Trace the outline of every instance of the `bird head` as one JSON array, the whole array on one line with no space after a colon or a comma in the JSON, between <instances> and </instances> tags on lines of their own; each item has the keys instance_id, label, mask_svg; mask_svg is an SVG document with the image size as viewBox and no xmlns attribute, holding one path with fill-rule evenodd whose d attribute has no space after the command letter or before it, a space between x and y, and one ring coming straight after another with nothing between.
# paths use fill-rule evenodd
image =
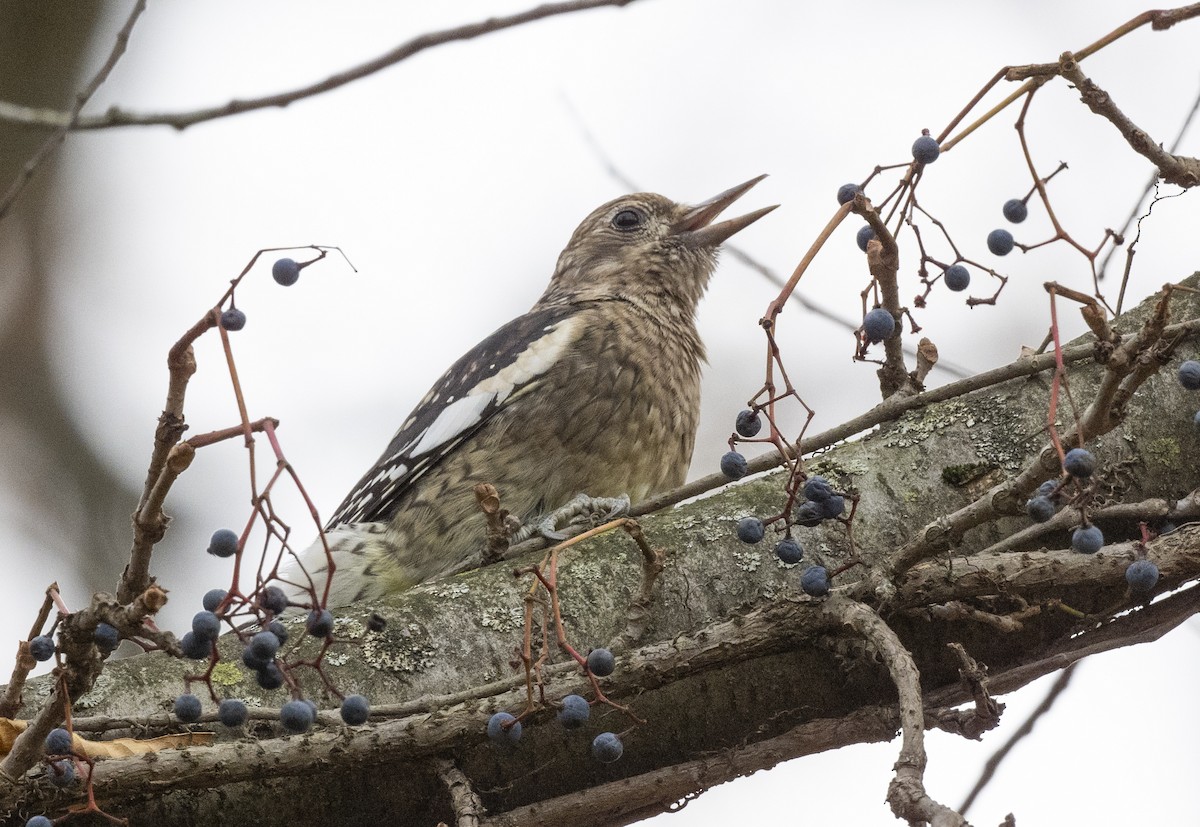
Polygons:
<instances>
[{"instance_id":1,"label":"bird head","mask_svg":"<svg viewBox=\"0 0 1200 827\"><path fill-rule=\"evenodd\" d=\"M712 223L721 212L762 179L761 175L696 205L683 205L655 193L636 193L615 199L594 210L579 226L559 257L555 274L541 302L623 299L658 313L668 308L692 316L716 265L716 251L722 242L774 209L773 205L730 220Z\"/></svg>"}]
</instances>

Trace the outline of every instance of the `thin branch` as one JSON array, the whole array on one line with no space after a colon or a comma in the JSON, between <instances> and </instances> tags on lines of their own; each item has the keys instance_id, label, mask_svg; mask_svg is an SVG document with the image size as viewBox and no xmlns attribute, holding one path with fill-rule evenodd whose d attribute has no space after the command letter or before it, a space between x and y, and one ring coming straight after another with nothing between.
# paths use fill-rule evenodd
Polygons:
<instances>
[{"instance_id":1,"label":"thin branch","mask_svg":"<svg viewBox=\"0 0 1200 827\"><path fill-rule=\"evenodd\" d=\"M82 108L105 81L125 51L134 25L146 7L146 0L137 0L126 22L117 35L109 55L105 62L89 83L76 96L75 102L70 110L62 115L62 122L44 141L32 158L28 160L8 189L0 199L0 221L5 217L38 168L65 139L67 134L78 126Z\"/></svg>"},{"instance_id":2,"label":"thin branch","mask_svg":"<svg viewBox=\"0 0 1200 827\"><path fill-rule=\"evenodd\" d=\"M569 2L549 3L521 12L420 35L369 61L339 72L323 80L288 91L255 98L231 100L221 105L203 109L181 112L140 113L113 107L102 115L80 118L53 111L36 112L6 103L0 104L0 120L29 125L52 126L67 130L89 130L132 126L167 125L181 130L196 124L266 108L280 107L333 90L376 73L430 48L458 41L466 40L554 16L608 6L622 7L636 0L570 0Z\"/></svg>"},{"instance_id":3,"label":"thin branch","mask_svg":"<svg viewBox=\"0 0 1200 827\"><path fill-rule=\"evenodd\" d=\"M979 778L958 809L965 815L979 795L994 776L999 766L1017 744L1032 732L1039 719L1051 709L1058 698L1069 684L1079 662L1074 662L1064 669L1038 706L1002 746L989 757Z\"/></svg>"}]
</instances>

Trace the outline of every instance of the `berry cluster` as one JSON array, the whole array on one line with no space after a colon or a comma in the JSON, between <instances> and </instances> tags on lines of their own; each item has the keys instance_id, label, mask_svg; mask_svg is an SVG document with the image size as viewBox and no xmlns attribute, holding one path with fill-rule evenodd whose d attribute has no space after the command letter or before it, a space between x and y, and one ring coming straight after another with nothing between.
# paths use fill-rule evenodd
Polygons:
<instances>
[{"instance_id":1,"label":"berry cluster","mask_svg":"<svg viewBox=\"0 0 1200 827\"><path fill-rule=\"evenodd\" d=\"M501 748L511 749L520 741L523 731L521 719L505 711L495 712L489 719L486 728L488 738ZM581 728L589 721L592 702L577 694L568 694L561 699L556 717L561 726L567 730L576 730ZM591 749L593 757L602 763L613 763L623 755L623 743L617 734L607 731L601 733L594 738ZM615 668L615 658L609 649L597 647L589 652L586 659L586 671L594 677L606 677L612 674Z\"/></svg>"}]
</instances>

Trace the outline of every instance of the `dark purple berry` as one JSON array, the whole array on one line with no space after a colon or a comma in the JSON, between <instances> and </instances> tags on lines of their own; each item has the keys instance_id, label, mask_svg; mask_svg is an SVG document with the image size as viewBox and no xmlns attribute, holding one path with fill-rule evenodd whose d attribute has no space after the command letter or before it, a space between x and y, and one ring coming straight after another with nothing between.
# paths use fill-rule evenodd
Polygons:
<instances>
[{"instance_id":1,"label":"dark purple berry","mask_svg":"<svg viewBox=\"0 0 1200 827\"><path fill-rule=\"evenodd\" d=\"M334 621L332 613L327 609L313 609L309 614L306 623L306 632L313 637L326 637L332 633L333 629Z\"/></svg>"},{"instance_id":2,"label":"dark purple berry","mask_svg":"<svg viewBox=\"0 0 1200 827\"><path fill-rule=\"evenodd\" d=\"M881 307L877 307L868 312L864 318L863 327L864 335L869 343L879 343L893 335L896 326L895 319L889 311Z\"/></svg>"},{"instance_id":3,"label":"dark purple berry","mask_svg":"<svg viewBox=\"0 0 1200 827\"><path fill-rule=\"evenodd\" d=\"M865 225L858 230L856 237L856 242L858 247L864 252L866 252L870 241L876 238L876 233L869 225Z\"/></svg>"},{"instance_id":4,"label":"dark purple berry","mask_svg":"<svg viewBox=\"0 0 1200 827\"><path fill-rule=\"evenodd\" d=\"M496 712L489 720L487 726L487 735L495 743L507 746L515 745L520 739L522 732L521 722L516 720L514 716L506 712Z\"/></svg>"},{"instance_id":5,"label":"dark purple berry","mask_svg":"<svg viewBox=\"0 0 1200 827\"><path fill-rule=\"evenodd\" d=\"M827 595L830 590L830 580L827 570L821 566L810 566L802 573L800 582L801 588L808 595L820 597Z\"/></svg>"},{"instance_id":6,"label":"dark purple berry","mask_svg":"<svg viewBox=\"0 0 1200 827\"><path fill-rule=\"evenodd\" d=\"M803 554L803 550L801 546L797 541L790 537L786 537L775 546L775 553L780 560L786 564L795 564L800 562Z\"/></svg>"},{"instance_id":7,"label":"dark purple berry","mask_svg":"<svg viewBox=\"0 0 1200 827\"><path fill-rule=\"evenodd\" d=\"M586 699L576 694L569 694L562 699L562 706L556 717L564 728L573 729L580 727L587 721L590 715L590 705Z\"/></svg>"},{"instance_id":8,"label":"dark purple berry","mask_svg":"<svg viewBox=\"0 0 1200 827\"><path fill-rule=\"evenodd\" d=\"M315 717L312 706L306 700L293 700L284 704L280 711L280 721L286 730L293 733L302 733L307 731L312 727Z\"/></svg>"},{"instance_id":9,"label":"dark purple berry","mask_svg":"<svg viewBox=\"0 0 1200 827\"><path fill-rule=\"evenodd\" d=\"M35 660L39 662L43 662L48 660L53 657L56 648L53 638L48 635L38 635L29 641L29 649L30 653Z\"/></svg>"},{"instance_id":10,"label":"dark purple berry","mask_svg":"<svg viewBox=\"0 0 1200 827\"><path fill-rule=\"evenodd\" d=\"M47 780L53 785L57 787L62 788L69 786L77 778L73 761L65 759L50 762L47 772Z\"/></svg>"},{"instance_id":11,"label":"dark purple berry","mask_svg":"<svg viewBox=\"0 0 1200 827\"><path fill-rule=\"evenodd\" d=\"M256 670L255 677L258 684L262 689L269 690L277 689L284 684L284 678L282 672L274 662L270 662L263 667Z\"/></svg>"},{"instance_id":12,"label":"dark purple berry","mask_svg":"<svg viewBox=\"0 0 1200 827\"><path fill-rule=\"evenodd\" d=\"M597 648L590 651L586 660L587 668L590 673L598 677L606 677L612 674L615 668L615 658L609 649L605 648Z\"/></svg>"},{"instance_id":13,"label":"dark purple berry","mask_svg":"<svg viewBox=\"0 0 1200 827\"><path fill-rule=\"evenodd\" d=\"M263 631L255 634L251 639L247 647L246 651L253 654L254 658L264 664L273 659L281 644L279 639L272 631Z\"/></svg>"},{"instance_id":14,"label":"dark purple berry","mask_svg":"<svg viewBox=\"0 0 1200 827\"><path fill-rule=\"evenodd\" d=\"M116 648L119 642L120 635L118 630L113 626L104 622L97 623L94 633L94 640L96 644L101 650L110 651Z\"/></svg>"},{"instance_id":15,"label":"dark purple berry","mask_svg":"<svg viewBox=\"0 0 1200 827\"><path fill-rule=\"evenodd\" d=\"M1002 210L1004 217L1009 221L1013 223L1020 223L1024 221L1028 214L1028 210L1026 202L1021 199L1010 199L1004 203Z\"/></svg>"},{"instance_id":16,"label":"dark purple berry","mask_svg":"<svg viewBox=\"0 0 1200 827\"><path fill-rule=\"evenodd\" d=\"M969 285L970 281L970 274L967 268L960 264L954 264L947 268L944 273L944 282L951 291L959 292L966 289Z\"/></svg>"},{"instance_id":17,"label":"dark purple berry","mask_svg":"<svg viewBox=\"0 0 1200 827\"><path fill-rule=\"evenodd\" d=\"M833 519L838 517L844 512L845 506L844 496L834 495L818 503L823 517L827 519Z\"/></svg>"},{"instance_id":18,"label":"dark purple berry","mask_svg":"<svg viewBox=\"0 0 1200 827\"><path fill-rule=\"evenodd\" d=\"M940 154L940 147L936 139L927 134L923 134L912 144L912 156L918 163L925 164L930 164L937 160Z\"/></svg>"},{"instance_id":19,"label":"dark purple berry","mask_svg":"<svg viewBox=\"0 0 1200 827\"><path fill-rule=\"evenodd\" d=\"M815 502L820 502L830 498L834 493L833 489L824 477L815 475L807 478L803 485L802 491L806 499Z\"/></svg>"},{"instance_id":20,"label":"dark purple berry","mask_svg":"<svg viewBox=\"0 0 1200 827\"><path fill-rule=\"evenodd\" d=\"M343 701L340 708L340 715L344 723L353 726L365 724L369 716L369 704L367 698L358 694L353 694L346 697Z\"/></svg>"},{"instance_id":21,"label":"dark purple berry","mask_svg":"<svg viewBox=\"0 0 1200 827\"><path fill-rule=\"evenodd\" d=\"M618 760L623 754L623 745L619 737L611 732L603 732L596 736L592 744L592 753L594 758L602 763L612 763Z\"/></svg>"},{"instance_id":22,"label":"dark purple berry","mask_svg":"<svg viewBox=\"0 0 1200 827\"><path fill-rule=\"evenodd\" d=\"M799 505L794 512L794 517L797 524L807 527L814 527L820 524L824 518L821 507L819 502L809 500Z\"/></svg>"},{"instance_id":23,"label":"dark purple berry","mask_svg":"<svg viewBox=\"0 0 1200 827\"><path fill-rule=\"evenodd\" d=\"M215 612L227 595L227 591L223 589L213 589L205 593L202 599L202 604L204 609L210 612Z\"/></svg>"},{"instance_id":24,"label":"dark purple berry","mask_svg":"<svg viewBox=\"0 0 1200 827\"><path fill-rule=\"evenodd\" d=\"M174 702L174 713L182 722L189 723L196 722L201 717L202 707L200 699L196 695L188 693L177 696Z\"/></svg>"},{"instance_id":25,"label":"dark purple berry","mask_svg":"<svg viewBox=\"0 0 1200 827\"><path fill-rule=\"evenodd\" d=\"M995 229L988 234L987 239L987 245L989 250L994 254L1000 256L1006 255L1012 251L1015 243L1012 235L1008 230L1002 229Z\"/></svg>"},{"instance_id":26,"label":"dark purple berry","mask_svg":"<svg viewBox=\"0 0 1200 827\"><path fill-rule=\"evenodd\" d=\"M1028 500L1026 506L1026 511L1028 515L1034 522L1043 523L1051 519L1055 513L1055 507L1053 503L1048 497L1038 495Z\"/></svg>"},{"instance_id":27,"label":"dark purple berry","mask_svg":"<svg viewBox=\"0 0 1200 827\"><path fill-rule=\"evenodd\" d=\"M221 314L220 321L221 327L229 331L239 331L244 328L246 321L246 314L238 308L231 308L226 310Z\"/></svg>"},{"instance_id":28,"label":"dark purple berry","mask_svg":"<svg viewBox=\"0 0 1200 827\"><path fill-rule=\"evenodd\" d=\"M1200 362L1193 360L1187 360L1182 363L1178 370L1178 377L1181 384L1185 389L1192 390L1196 390L1200 389Z\"/></svg>"},{"instance_id":29,"label":"dark purple berry","mask_svg":"<svg viewBox=\"0 0 1200 827\"><path fill-rule=\"evenodd\" d=\"M225 699L221 701L218 710L218 717L221 723L228 727L236 727L244 724L248 717L248 709L245 703L238 699Z\"/></svg>"},{"instance_id":30,"label":"dark purple berry","mask_svg":"<svg viewBox=\"0 0 1200 827\"><path fill-rule=\"evenodd\" d=\"M1093 525L1076 528L1072 536L1072 546L1076 551L1086 554L1093 554L1100 550L1104 543L1104 538L1100 529Z\"/></svg>"},{"instance_id":31,"label":"dark purple berry","mask_svg":"<svg viewBox=\"0 0 1200 827\"><path fill-rule=\"evenodd\" d=\"M744 517L738 522L737 529L737 537L743 542L750 544L755 544L761 541L765 535L765 528L762 522L758 517Z\"/></svg>"},{"instance_id":32,"label":"dark purple berry","mask_svg":"<svg viewBox=\"0 0 1200 827\"><path fill-rule=\"evenodd\" d=\"M213 642L212 639L197 637L192 631L188 631L179 640L180 647L185 657L195 660L207 658L211 655Z\"/></svg>"},{"instance_id":33,"label":"dark purple berry","mask_svg":"<svg viewBox=\"0 0 1200 827\"><path fill-rule=\"evenodd\" d=\"M52 755L64 755L72 753L72 735L67 729L59 727L52 730L47 736L45 740L45 749L47 754Z\"/></svg>"},{"instance_id":34,"label":"dark purple berry","mask_svg":"<svg viewBox=\"0 0 1200 827\"><path fill-rule=\"evenodd\" d=\"M751 438L755 436L760 432L762 425L761 419L757 411L747 409L742 411L736 416L735 429L738 434L747 438Z\"/></svg>"},{"instance_id":35,"label":"dark purple berry","mask_svg":"<svg viewBox=\"0 0 1200 827\"><path fill-rule=\"evenodd\" d=\"M230 529L223 528L216 531L212 534L207 551L208 553L221 558L227 558L236 554L238 547L238 535Z\"/></svg>"},{"instance_id":36,"label":"dark purple berry","mask_svg":"<svg viewBox=\"0 0 1200 827\"><path fill-rule=\"evenodd\" d=\"M274 280L279 284L283 286L290 286L296 283L299 277L300 271L300 266L292 258L282 258L274 262L272 269L272 275Z\"/></svg>"},{"instance_id":37,"label":"dark purple berry","mask_svg":"<svg viewBox=\"0 0 1200 827\"><path fill-rule=\"evenodd\" d=\"M1088 478L1095 472L1095 459L1091 453L1081 448L1073 448L1066 453L1063 462L1063 469L1072 476L1078 478Z\"/></svg>"},{"instance_id":38,"label":"dark purple berry","mask_svg":"<svg viewBox=\"0 0 1200 827\"><path fill-rule=\"evenodd\" d=\"M729 451L723 455L720 461L720 469L723 475L733 480L739 479L745 476L748 472L748 464L744 455L736 451Z\"/></svg>"},{"instance_id":39,"label":"dark purple berry","mask_svg":"<svg viewBox=\"0 0 1200 827\"><path fill-rule=\"evenodd\" d=\"M285 611L289 603L286 593L280 588L276 586L268 586L260 593L259 602L262 608L277 615Z\"/></svg>"},{"instance_id":40,"label":"dark purple berry","mask_svg":"<svg viewBox=\"0 0 1200 827\"><path fill-rule=\"evenodd\" d=\"M1156 585L1159 578L1159 570L1156 564L1146 559L1139 559L1130 564L1125 574L1130 590L1137 593L1149 593Z\"/></svg>"},{"instance_id":41,"label":"dark purple berry","mask_svg":"<svg viewBox=\"0 0 1200 827\"><path fill-rule=\"evenodd\" d=\"M839 205L845 204L853 200L858 193L862 191L862 187L854 183L849 183L841 185L837 192L837 200Z\"/></svg>"}]
</instances>

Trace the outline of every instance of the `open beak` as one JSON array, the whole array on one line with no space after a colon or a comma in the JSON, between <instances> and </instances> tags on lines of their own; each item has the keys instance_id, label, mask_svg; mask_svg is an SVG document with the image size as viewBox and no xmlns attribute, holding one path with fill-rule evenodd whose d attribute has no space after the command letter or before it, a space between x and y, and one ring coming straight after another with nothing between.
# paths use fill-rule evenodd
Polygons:
<instances>
[{"instance_id":1,"label":"open beak","mask_svg":"<svg viewBox=\"0 0 1200 827\"><path fill-rule=\"evenodd\" d=\"M710 199L692 207L672 228L672 232L688 245L696 247L716 247L733 235L775 209L778 205L766 207L737 218L731 219L715 224L710 223L727 207L767 176L761 175L725 191Z\"/></svg>"}]
</instances>

